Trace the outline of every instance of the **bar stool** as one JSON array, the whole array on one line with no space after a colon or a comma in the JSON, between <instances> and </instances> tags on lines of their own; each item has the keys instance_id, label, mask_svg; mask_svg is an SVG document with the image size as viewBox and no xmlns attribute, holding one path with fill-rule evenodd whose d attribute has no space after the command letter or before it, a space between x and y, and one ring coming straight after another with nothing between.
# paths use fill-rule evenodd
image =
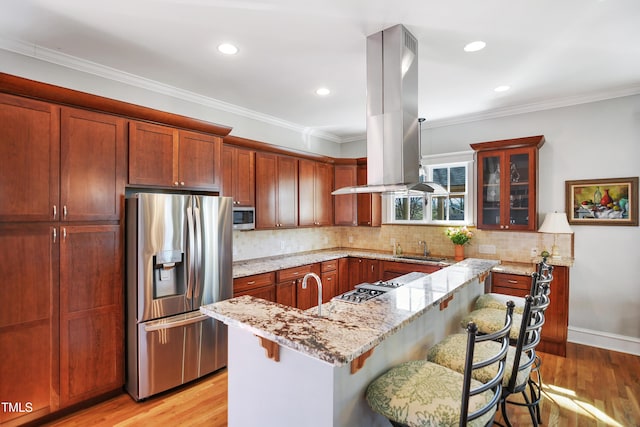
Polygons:
<instances>
[{"instance_id":1,"label":"bar stool","mask_svg":"<svg viewBox=\"0 0 640 427\"><path fill-rule=\"evenodd\" d=\"M542 283L538 297L526 296L524 309L519 327L519 333L515 346L510 347L507 355L503 383L501 402L501 410L507 426L511 426L506 409L506 404L511 403L527 406L534 426L540 422L539 404L540 400L541 382L537 382L531 378L531 371L535 369L538 359L535 352L535 348L540 341L540 335L544 319L544 313L549 305L548 289L549 283ZM464 366L464 340L465 334L454 334L449 336L429 350L427 360L461 373ZM495 352L500 343L488 341L478 344L476 351L476 357L483 357L487 353ZM496 366L488 366L482 370L474 371L474 379L484 381L495 374ZM506 400L512 394L522 394L525 403Z\"/></svg>"},{"instance_id":2,"label":"bar stool","mask_svg":"<svg viewBox=\"0 0 640 427\"><path fill-rule=\"evenodd\" d=\"M525 302L524 298L520 297L496 293L486 293L476 299L474 309L491 308L504 309L507 300L512 300L515 304L514 313L521 314L524 308ZM538 281L541 280L547 281L550 283L552 279L553 266L547 264L547 258L544 257L538 266L537 271L531 274L531 286L529 294L530 295L534 296L538 294Z\"/></svg>"},{"instance_id":3,"label":"bar stool","mask_svg":"<svg viewBox=\"0 0 640 427\"><path fill-rule=\"evenodd\" d=\"M392 368L371 383L366 392L366 398L369 405L374 411L387 418L393 426L419 427L436 425L485 426L492 424L502 395L502 384L509 341L508 337L512 324L513 303L509 302L503 321L503 327L494 334L478 335L476 326L472 323L467 325L465 360L463 374L440 365L424 360L406 362ZM486 341L500 341L495 352L480 360L475 357L476 345ZM473 379L473 372L495 363L498 367L493 377L484 383Z\"/></svg>"}]
</instances>

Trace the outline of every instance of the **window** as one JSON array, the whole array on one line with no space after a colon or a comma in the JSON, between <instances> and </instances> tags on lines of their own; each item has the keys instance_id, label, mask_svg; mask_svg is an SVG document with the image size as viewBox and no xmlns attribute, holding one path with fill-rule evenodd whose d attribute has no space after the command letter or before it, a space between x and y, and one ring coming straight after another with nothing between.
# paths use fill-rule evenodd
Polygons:
<instances>
[{"instance_id":1,"label":"window","mask_svg":"<svg viewBox=\"0 0 640 427\"><path fill-rule=\"evenodd\" d=\"M445 194L430 194L426 195L408 194L398 194L385 196L386 219L388 223L433 224L452 225L469 225L473 223L474 213L473 189L474 187L473 152L464 152L424 157L422 164L426 166L427 181L438 183L449 192Z\"/></svg>"}]
</instances>

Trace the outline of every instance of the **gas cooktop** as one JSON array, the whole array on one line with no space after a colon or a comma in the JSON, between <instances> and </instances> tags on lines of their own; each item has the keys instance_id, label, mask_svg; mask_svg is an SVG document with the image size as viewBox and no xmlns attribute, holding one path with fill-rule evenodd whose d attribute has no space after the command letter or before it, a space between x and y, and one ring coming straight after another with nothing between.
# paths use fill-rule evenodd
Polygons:
<instances>
[{"instance_id":1,"label":"gas cooktop","mask_svg":"<svg viewBox=\"0 0 640 427\"><path fill-rule=\"evenodd\" d=\"M413 281L418 280L427 275L426 273L411 272L392 280L386 281L379 281L372 283L363 283L355 286L355 289L334 297L333 300L343 301L353 303L362 303L377 297L391 290L395 289Z\"/></svg>"}]
</instances>

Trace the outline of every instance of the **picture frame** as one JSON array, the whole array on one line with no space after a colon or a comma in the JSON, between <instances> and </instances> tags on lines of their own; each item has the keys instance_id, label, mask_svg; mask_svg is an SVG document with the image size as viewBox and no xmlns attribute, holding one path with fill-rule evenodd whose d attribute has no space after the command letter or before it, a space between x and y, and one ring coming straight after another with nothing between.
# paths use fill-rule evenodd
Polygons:
<instances>
[{"instance_id":1,"label":"picture frame","mask_svg":"<svg viewBox=\"0 0 640 427\"><path fill-rule=\"evenodd\" d=\"M638 177L628 177L624 178L592 179L565 181L566 212L570 224L581 225L638 226Z\"/></svg>"}]
</instances>

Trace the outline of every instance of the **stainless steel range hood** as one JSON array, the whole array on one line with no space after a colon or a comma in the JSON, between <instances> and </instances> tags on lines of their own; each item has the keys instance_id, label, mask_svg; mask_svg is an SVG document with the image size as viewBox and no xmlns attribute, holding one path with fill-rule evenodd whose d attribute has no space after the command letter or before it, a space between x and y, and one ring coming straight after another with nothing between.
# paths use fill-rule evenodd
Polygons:
<instances>
[{"instance_id":1,"label":"stainless steel range hood","mask_svg":"<svg viewBox=\"0 0 640 427\"><path fill-rule=\"evenodd\" d=\"M341 188L334 191L334 195L362 193L411 192L447 192L436 183L419 183L419 161L420 155L418 131L418 45L417 40L403 25L399 24L367 37L367 185Z\"/></svg>"}]
</instances>

